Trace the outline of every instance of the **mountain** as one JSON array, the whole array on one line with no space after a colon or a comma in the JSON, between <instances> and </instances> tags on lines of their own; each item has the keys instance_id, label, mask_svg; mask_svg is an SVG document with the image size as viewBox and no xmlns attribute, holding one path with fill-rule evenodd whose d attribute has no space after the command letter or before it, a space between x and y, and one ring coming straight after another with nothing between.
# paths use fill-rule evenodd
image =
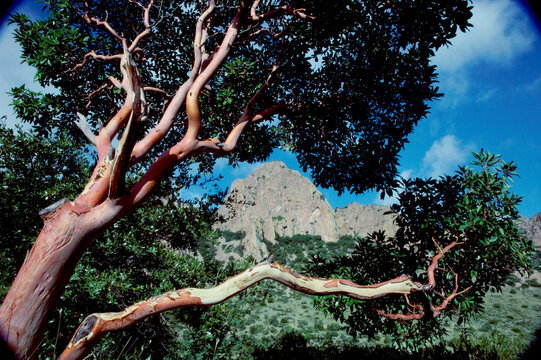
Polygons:
<instances>
[{"instance_id":1,"label":"mountain","mask_svg":"<svg viewBox=\"0 0 541 360\"><path fill-rule=\"evenodd\" d=\"M250 255L259 260L268 256L268 251L262 239L275 243L278 236L289 237L296 235L319 235L324 242L336 242L343 235L358 235L362 236L377 230L384 230L391 235L396 231L392 215L383 215L389 208L384 206L352 204L334 211L325 198L309 179L288 168L282 162L274 161L262 165L244 179L238 179L233 182L223 205L219 208L218 213L225 221L216 224L216 228L233 233L245 233L240 237L238 245L244 249L244 255ZM217 257L222 260L236 255L231 253L218 252Z\"/></svg>"},{"instance_id":2,"label":"mountain","mask_svg":"<svg viewBox=\"0 0 541 360\"><path fill-rule=\"evenodd\" d=\"M363 236L377 230L384 230L389 236L397 232L392 215L384 215L390 210L387 206L369 205L361 205L354 202L343 208L333 209L323 195L310 180L296 171L290 169L281 161L274 161L263 164L244 179L238 179L233 182L223 205L219 208L218 213L222 219L215 227L230 235L228 239L221 238L222 245L215 256L222 261L232 257L251 255L258 260L266 258L269 254L263 238L275 244L278 237L292 237L298 235L320 236L324 242L336 242L342 236ZM522 217L519 227L526 231L526 235L541 249L541 212L529 219ZM226 241L230 250L223 251Z\"/></svg>"},{"instance_id":3,"label":"mountain","mask_svg":"<svg viewBox=\"0 0 541 360\"><path fill-rule=\"evenodd\" d=\"M526 236L531 239L538 248L538 251L541 250L541 213L536 213L530 220L522 216L522 223L519 223L519 228L520 228L526 231Z\"/></svg>"}]
</instances>

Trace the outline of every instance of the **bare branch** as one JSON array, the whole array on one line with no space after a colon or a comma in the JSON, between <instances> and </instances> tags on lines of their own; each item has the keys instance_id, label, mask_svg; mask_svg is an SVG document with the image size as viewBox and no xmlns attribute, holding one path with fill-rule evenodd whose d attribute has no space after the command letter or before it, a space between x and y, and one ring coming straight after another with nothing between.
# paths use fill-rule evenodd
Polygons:
<instances>
[{"instance_id":1,"label":"bare branch","mask_svg":"<svg viewBox=\"0 0 541 360\"><path fill-rule=\"evenodd\" d=\"M226 32L222 42L212 59L206 68L197 76L189 90L186 101L186 108L188 116L188 128L185 136L194 142L198 137L201 125L201 119L199 107L198 98L203 88L223 63L227 57L238 35L241 22L241 15L246 5L245 1L242 1L235 16L232 20Z\"/></svg>"},{"instance_id":2,"label":"bare branch","mask_svg":"<svg viewBox=\"0 0 541 360\"><path fill-rule=\"evenodd\" d=\"M433 258L431 263L427 269L428 283L419 287L424 291L428 291L435 292L438 296L443 297L443 301L439 305L435 306L427 297L428 309L427 307L415 304L415 305L410 304L408 297L407 299L407 304L415 309L420 311L419 313L405 314L394 314L386 313L379 309L375 310L383 317L393 320L407 320L405 321L424 318L428 316L435 317L441 314L442 311L446 309L452 300L457 296L471 289L471 286L459 292L458 289L459 283L458 278L458 274L451 270L455 276L455 283L452 293L448 296L443 295L443 291L439 293L435 291L436 286L435 273L439 260L450 250L456 246L464 243L458 241L458 236L457 238L442 249L434 238L432 239L436 245L438 252Z\"/></svg>"},{"instance_id":3,"label":"bare branch","mask_svg":"<svg viewBox=\"0 0 541 360\"><path fill-rule=\"evenodd\" d=\"M254 2L250 10L250 16L247 18L252 21L262 21L279 16L283 15L283 14L287 15L294 16L300 19L310 21L316 19L312 16L307 15L304 11L307 9L295 9L288 5L284 5L270 11L261 14L257 14L256 11L260 1L254 1Z\"/></svg>"},{"instance_id":4,"label":"bare branch","mask_svg":"<svg viewBox=\"0 0 541 360\"><path fill-rule=\"evenodd\" d=\"M235 149L239 138L248 124L260 122L282 111L288 104L280 103L266 109L253 116L252 117L251 112L255 105L262 95L264 91L270 84L274 74L279 67L279 61L284 48L285 38L285 30L282 37L281 48L274 62L269 75L266 80L250 99L245 107L241 117L228 136L225 142L221 143L218 139L209 139L203 140L198 143L198 150L202 152L212 152L222 156L230 153Z\"/></svg>"},{"instance_id":5,"label":"bare branch","mask_svg":"<svg viewBox=\"0 0 541 360\"><path fill-rule=\"evenodd\" d=\"M116 87L118 89L122 89L122 83L114 77L113 76L109 76L108 78L112 85Z\"/></svg>"},{"instance_id":6,"label":"bare branch","mask_svg":"<svg viewBox=\"0 0 541 360\"><path fill-rule=\"evenodd\" d=\"M172 96L165 91L161 89L154 87L148 86L144 86L143 88L145 92L154 92L163 95L168 98Z\"/></svg>"},{"instance_id":7,"label":"bare branch","mask_svg":"<svg viewBox=\"0 0 541 360\"><path fill-rule=\"evenodd\" d=\"M61 356L59 360L79 359L107 332L122 330L147 318L169 310L186 307L203 306L208 306L220 303L265 279L275 280L297 291L312 295L329 295L338 294L347 296L355 299L368 300L392 294L408 294L421 289L406 275L374 285L359 285L347 280L339 279L320 279L299 275L276 263L264 263L252 267L216 286L208 289L187 288L166 293L137 303L120 312L114 313L96 313L88 316L82 323Z\"/></svg>"},{"instance_id":8,"label":"bare branch","mask_svg":"<svg viewBox=\"0 0 541 360\"><path fill-rule=\"evenodd\" d=\"M89 15L89 6L87 1L85 1L84 4L85 8L85 12L80 14L83 18L88 24L92 24L93 23L99 26L103 26L111 35L117 39L117 40L122 41L123 39L110 25L107 21L104 21L97 18Z\"/></svg>"},{"instance_id":9,"label":"bare branch","mask_svg":"<svg viewBox=\"0 0 541 360\"><path fill-rule=\"evenodd\" d=\"M119 143L112 166L108 198L115 198L123 188L125 178L125 174L128 168L130 155L135 144L139 120L146 112L146 103L145 96L140 77L133 59L125 41L124 42L124 54L121 66L123 73L123 82L129 96L133 98L132 110L129 117L124 131Z\"/></svg>"},{"instance_id":10,"label":"bare branch","mask_svg":"<svg viewBox=\"0 0 541 360\"><path fill-rule=\"evenodd\" d=\"M185 103L188 92L200 70L202 62L202 54L201 49L205 24L208 24L209 19L215 8L215 0L210 0L208 7L200 16L196 24L194 43L194 61L190 77L177 91L171 100L158 124L140 141L134 147L130 159L130 164L135 164L141 161L152 148L163 139L170 130L179 111Z\"/></svg>"},{"instance_id":11,"label":"bare branch","mask_svg":"<svg viewBox=\"0 0 541 360\"><path fill-rule=\"evenodd\" d=\"M85 65L88 58L92 58L98 60L109 62L110 61L120 60L122 59L122 55L121 54L111 55L106 55L98 54L93 50L84 55L82 62L79 63L70 69L69 69L63 72L65 73L72 72Z\"/></svg>"},{"instance_id":12,"label":"bare branch","mask_svg":"<svg viewBox=\"0 0 541 360\"><path fill-rule=\"evenodd\" d=\"M85 104L85 109L88 109L90 106L92 102L92 97L93 97L97 94L102 92L103 90L112 88L113 84L112 83L110 84L104 84L99 87L95 90L88 94L87 95L88 101L86 105Z\"/></svg>"},{"instance_id":13,"label":"bare branch","mask_svg":"<svg viewBox=\"0 0 541 360\"><path fill-rule=\"evenodd\" d=\"M91 207L101 203L108 196L115 196L119 185L122 186L122 181L126 168L125 162L129 161L129 155L133 147L131 143L135 133L131 125L127 127L123 134L130 140L126 146L121 140L120 152L115 154L112 144L113 139L126 124L137 120L145 110L144 92L140 84L140 79L134 62L127 48L126 42L123 41L124 52L121 62L121 71L123 78L121 83L112 78L112 83L126 91L126 97L123 106L106 124L95 137L98 161L91 177L85 188L76 200L80 204L84 204ZM114 179L110 175L112 166L115 170Z\"/></svg>"},{"instance_id":14,"label":"bare branch","mask_svg":"<svg viewBox=\"0 0 541 360\"><path fill-rule=\"evenodd\" d=\"M132 52L136 49L140 41L152 33L152 27L150 23L150 11L154 3L154 0L151 0L147 6L145 6L138 2L134 0L128 0L132 3L134 3L139 6L143 9L143 21L145 28L141 33L139 33L129 47L129 51Z\"/></svg>"},{"instance_id":15,"label":"bare branch","mask_svg":"<svg viewBox=\"0 0 541 360\"><path fill-rule=\"evenodd\" d=\"M74 121L74 122L77 126L83 133L88 140L94 145L96 145L95 136L95 135L91 129L87 120L85 116L78 112L77 113L79 120Z\"/></svg>"},{"instance_id":16,"label":"bare branch","mask_svg":"<svg viewBox=\"0 0 541 360\"><path fill-rule=\"evenodd\" d=\"M197 151L202 152L210 152L222 156L229 154L235 149L241 135L249 124L260 122L267 119L283 110L283 109L289 105L285 103L280 103L266 109L253 116L248 115L246 112L242 115L240 120L235 125L224 142L220 142L220 140L216 138L200 140L197 145Z\"/></svg>"}]
</instances>

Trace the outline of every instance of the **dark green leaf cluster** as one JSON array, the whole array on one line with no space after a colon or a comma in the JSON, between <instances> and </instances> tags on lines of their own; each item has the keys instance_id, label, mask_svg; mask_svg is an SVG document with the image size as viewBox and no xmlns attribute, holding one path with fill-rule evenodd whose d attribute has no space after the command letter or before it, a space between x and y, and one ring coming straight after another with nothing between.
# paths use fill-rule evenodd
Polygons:
<instances>
[{"instance_id":1,"label":"dark green leaf cluster","mask_svg":"<svg viewBox=\"0 0 541 360\"><path fill-rule=\"evenodd\" d=\"M0 256L3 260L3 264L0 274L0 299L3 299L18 269L22 263L28 250L41 228L43 223L37 213L61 198L72 198L82 187L89 174L87 169L89 164L84 155L84 149L77 149L72 146L71 138L64 132L57 132L54 136L44 137L33 131L26 132L21 129L10 129L2 119L0 123L0 205L2 237L0 244Z\"/></svg>"},{"instance_id":2,"label":"dark green leaf cluster","mask_svg":"<svg viewBox=\"0 0 541 360\"><path fill-rule=\"evenodd\" d=\"M40 346L40 356L52 358L65 346L84 317L93 312L118 311L140 300L171 290L190 286L209 287L244 269L248 264L235 263L224 269L222 264L209 259L204 263L193 256L188 256L187 251L196 253L198 244L211 243L217 236L211 228L214 218L214 208L222 195L211 193L200 201L191 203L181 203L171 200L175 190L166 183L159 191L159 197L152 198L141 208L118 222L97 239L82 258L60 301L59 310L50 321L44 340ZM0 257L4 261L0 273L0 301L3 299L43 223L37 212L62 198L74 198L88 177L89 161L86 148L76 146L68 134L58 131L50 135L38 135L34 130L11 129L2 121L0 125L0 201L2 238L0 242ZM96 355L109 358L111 354L133 354L145 358L151 355L160 357L180 351L175 332L179 323L191 321L189 312L185 312L177 318L155 317L123 334L109 338L96 349ZM214 327L218 328L221 322L225 328L233 316L217 316L225 310L213 309L196 311L206 319L213 319ZM208 327L207 320L188 325L197 332L200 327ZM186 351L196 351L190 348L196 344L188 340L181 347Z\"/></svg>"},{"instance_id":3,"label":"dark green leaf cluster","mask_svg":"<svg viewBox=\"0 0 541 360\"><path fill-rule=\"evenodd\" d=\"M397 345L413 348L444 333L441 320L452 317L460 323L483 310L483 299L486 292L500 290L511 273L529 271L533 268L534 250L532 243L516 226L519 219L517 208L520 198L510 191L510 183L515 176L516 164L503 162L500 156L481 151L471 166L461 167L455 176L447 176L436 179L413 179L401 181L401 192L398 197L398 204L392 206L392 211L396 216L398 230L392 238L379 231L359 240L353 254L332 259L313 259L311 270L321 276L342 276L350 278L359 284L371 284L388 280L405 273L416 281L427 283L427 271L435 255L454 242L458 242L439 260L435 273L436 288L433 292L416 293L409 297L410 304L419 304L426 309L431 305L438 306L454 291L458 294L436 319L429 313L423 320L406 322L392 321L381 317L374 309L393 314L411 314L413 309L399 296L364 302L343 298L318 298L315 305L345 323L351 333L372 336L380 332L394 334Z\"/></svg>"},{"instance_id":4,"label":"dark green leaf cluster","mask_svg":"<svg viewBox=\"0 0 541 360\"><path fill-rule=\"evenodd\" d=\"M438 97L435 68L428 60L435 50L449 43L459 29L465 31L472 11L467 0L437 1L385 1L381 0L328 2L329 1L296 1L293 5L315 19L307 22L294 16L274 17L254 23L243 22L241 32L228 58L209 83L212 90L205 90L200 98L204 124L201 137L226 136L241 115L247 102L267 79L274 64L279 66L253 110L255 113L283 101L289 104L280 116L250 127L241 139L236 152L229 157L230 163L265 160L275 147L283 147L295 152L303 168L312 170L314 181L321 186L359 193L370 188L390 192L394 185L398 156L414 127L428 112L427 102ZM122 100L119 90L101 88L111 75L120 78L117 62L101 62L85 56L92 51L106 56L121 53L121 45L103 27L88 23L82 16L87 10L81 1L46 0L45 5L50 17L34 22L23 15L13 15L11 21L16 24L15 38L23 47L23 60L37 69L36 79L43 85L50 85L58 89L54 95L39 95L22 88L14 89L15 107L22 120L40 125L41 131L50 131L56 127L68 128L76 138L81 136L72 124L76 111L85 114L94 128L114 114ZM187 79L191 70L195 21L207 5L205 1L163 1L153 7L150 16L153 26L151 36L140 45L142 52L135 55L144 84L162 89L171 94ZM143 29L140 7L130 2L88 1L88 15L108 22L115 31L131 41ZM221 1L213 15L205 48L210 52L220 44L238 1ZM164 96L149 93L149 122L143 126L147 130L160 118ZM154 156L178 141L177 133L184 133L186 126L184 114L180 114L171 135L153 151ZM260 3L258 11L263 13L284 5L291 5L290 1L281 0ZM212 169L215 157L203 156L198 159L206 169Z\"/></svg>"},{"instance_id":5,"label":"dark green leaf cluster","mask_svg":"<svg viewBox=\"0 0 541 360\"><path fill-rule=\"evenodd\" d=\"M293 111L291 118L285 121L290 148L297 153L299 161L305 170L310 167L315 182L322 186L359 193L371 188L390 193L396 173L398 156L413 128L429 112L426 102L441 95L434 84L436 78L435 67L429 64L429 59L436 49L448 43L449 39L455 36L457 26L464 29L471 14L467 1L391 1L341 1L330 4L325 1L309 1L301 5L312 9L316 19L311 25L299 24L295 29L295 38L291 40L291 53L286 56L293 71L303 72L289 77L290 72L284 70L284 78L294 98L299 99L299 111Z\"/></svg>"},{"instance_id":6,"label":"dark green leaf cluster","mask_svg":"<svg viewBox=\"0 0 541 360\"><path fill-rule=\"evenodd\" d=\"M302 273L307 265L309 260L313 262L318 262L322 259L329 258L336 254L344 254L351 253L355 245L355 239L348 236L341 236L337 242L326 242L321 239L321 236L307 235L302 235L298 234L291 237L277 236L274 243L265 239L261 240L265 245L270 255L272 255L274 261Z\"/></svg>"}]
</instances>

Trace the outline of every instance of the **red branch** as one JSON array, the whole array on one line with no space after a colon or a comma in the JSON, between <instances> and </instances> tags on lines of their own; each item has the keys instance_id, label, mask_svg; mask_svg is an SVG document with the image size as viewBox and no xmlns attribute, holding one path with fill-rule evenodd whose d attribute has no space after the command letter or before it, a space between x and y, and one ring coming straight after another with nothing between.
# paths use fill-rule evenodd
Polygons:
<instances>
[{"instance_id":1,"label":"red branch","mask_svg":"<svg viewBox=\"0 0 541 360\"><path fill-rule=\"evenodd\" d=\"M139 6L143 9L143 21L145 28L141 33L139 33L129 47L129 51L132 52L137 48L139 42L143 39L148 36L152 33L152 27L150 23L150 10L154 3L154 0L151 0L145 8L142 4L138 2L133 0L128 0L132 3L134 3Z\"/></svg>"},{"instance_id":2,"label":"red branch","mask_svg":"<svg viewBox=\"0 0 541 360\"><path fill-rule=\"evenodd\" d=\"M294 273L289 269L276 263L263 263L252 267L214 287L206 289L186 288L165 293L139 302L119 312L113 313L95 313L86 317L79 327L61 356L60 360L69 360L82 358L97 341L107 332L122 330L152 316L174 309L187 307L215 305L224 301L265 279L272 279L291 288L296 291L312 295L327 295L340 294L356 299L368 300L392 294L409 294L420 289L405 275L378 284L366 285L360 285L344 279L326 279L314 278Z\"/></svg>"},{"instance_id":3,"label":"red branch","mask_svg":"<svg viewBox=\"0 0 541 360\"><path fill-rule=\"evenodd\" d=\"M431 301L427 299L428 303L429 309L419 304L411 304L406 296L406 301L409 307L413 308L413 313L407 314L396 314L386 313L379 309L375 310L383 317L393 320L402 320L407 321L425 318L425 317L430 316L435 317L441 314L442 311L446 309L452 300L457 296L471 289L471 286L459 292L458 289L458 274L454 272L455 278L455 283L452 293L448 296L440 295L445 298L439 305L435 306ZM456 246L462 244L462 242L458 242L458 236L457 239L448 244L445 248L442 249L433 237L433 240L438 250L438 252L433 258L427 270L428 282L427 284L421 287L426 291L432 291L436 288L435 271L437 268L439 260L444 257L447 252Z\"/></svg>"},{"instance_id":4,"label":"red branch","mask_svg":"<svg viewBox=\"0 0 541 360\"><path fill-rule=\"evenodd\" d=\"M236 14L232 20L218 49L205 69L197 76L189 90L186 101L186 109L188 117L188 128L185 136L192 141L196 141L201 127L201 118L198 99L203 88L220 67L227 57L239 33L241 18L246 3L243 1L239 6Z\"/></svg>"},{"instance_id":5,"label":"red branch","mask_svg":"<svg viewBox=\"0 0 541 360\"><path fill-rule=\"evenodd\" d=\"M72 68L65 71L63 72L65 73L72 72L85 65L87 60L89 57L93 58L97 60L106 61L115 61L121 60L122 56L122 54L110 55L105 55L99 54L92 50L83 56L83 60Z\"/></svg>"},{"instance_id":6,"label":"red branch","mask_svg":"<svg viewBox=\"0 0 541 360\"><path fill-rule=\"evenodd\" d=\"M80 15L85 19L88 24L92 24L93 23L99 26L103 26L111 35L117 39L117 40L122 41L123 39L110 25L107 21L104 21L97 18L89 15L89 6L87 1L85 1L84 4L85 8L85 12Z\"/></svg>"},{"instance_id":7,"label":"red branch","mask_svg":"<svg viewBox=\"0 0 541 360\"><path fill-rule=\"evenodd\" d=\"M190 77L177 91L171 100L159 122L146 136L135 145L130 158L130 164L135 164L141 161L152 148L161 141L170 130L174 123L175 119L186 100L186 96L196 77L199 74L202 63L202 46L206 35L206 29L209 19L215 8L215 0L210 0L208 7L200 16L196 24L194 43L194 60Z\"/></svg>"},{"instance_id":8,"label":"red branch","mask_svg":"<svg viewBox=\"0 0 541 360\"><path fill-rule=\"evenodd\" d=\"M291 15L303 20L312 20L315 18L304 13L304 9L295 9L288 5L284 5L272 10L265 13L259 14L255 13L260 2L260 0L254 1L250 10L250 16L247 18L252 21L263 21L267 19L272 18L279 16L283 14Z\"/></svg>"}]
</instances>

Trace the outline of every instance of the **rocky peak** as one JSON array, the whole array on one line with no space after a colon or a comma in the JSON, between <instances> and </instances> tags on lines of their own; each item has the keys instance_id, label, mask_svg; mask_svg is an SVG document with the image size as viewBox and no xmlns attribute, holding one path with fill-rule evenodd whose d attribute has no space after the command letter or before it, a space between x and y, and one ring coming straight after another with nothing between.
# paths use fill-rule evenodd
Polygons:
<instances>
[{"instance_id":1,"label":"rocky peak","mask_svg":"<svg viewBox=\"0 0 541 360\"><path fill-rule=\"evenodd\" d=\"M243 242L244 248L257 259L267 256L267 250L261 240L266 239L274 243L277 236L290 236L301 234L320 235L324 241L337 241L339 236L333 210L324 197L308 179L302 176L296 171L289 169L282 162L274 161L262 165L244 179L238 179L234 181L222 207L217 211L226 221L217 225L220 229L235 232L245 232L246 236Z\"/></svg>"},{"instance_id":2,"label":"rocky peak","mask_svg":"<svg viewBox=\"0 0 541 360\"><path fill-rule=\"evenodd\" d=\"M242 241L245 252L260 260L269 254L261 239L266 239L274 243L277 236L289 237L300 234L319 235L325 242L335 242L343 235L364 235L370 232L382 229L391 234L395 233L391 217L382 214L390 209L384 206L352 204L335 212L325 198L309 179L278 161L273 161L262 165L244 179L237 179L232 183L230 191L218 213L225 221L216 225L219 229L234 232L244 232L246 235Z\"/></svg>"},{"instance_id":3,"label":"rocky peak","mask_svg":"<svg viewBox=\"0 0 541 360\"><path fill-rule=\"evenodd\" d=\"M536 246L541 247L541 213L538 213L531 217L533 218L527 219L526 217L522 217L522 222L518 224L520 228L526 231L526 235L529 239L533 241Z\"/></svg>"},{"instance_id":4,"label":"rocky peak","mask_svg":"<svg viewBox=\"0 0 541 360\"><path fill-rule=\"evenodd\" d=\"M396 227L393 216L385 213L389 212L390 208L386 206L376 205L362 205L354 202L343 208L337 208L335 212L339 229L341 235L360 236L364 236L375 231L382 230L389 236L393 236L396 231Z\"/></svg>"}]
</instances>

